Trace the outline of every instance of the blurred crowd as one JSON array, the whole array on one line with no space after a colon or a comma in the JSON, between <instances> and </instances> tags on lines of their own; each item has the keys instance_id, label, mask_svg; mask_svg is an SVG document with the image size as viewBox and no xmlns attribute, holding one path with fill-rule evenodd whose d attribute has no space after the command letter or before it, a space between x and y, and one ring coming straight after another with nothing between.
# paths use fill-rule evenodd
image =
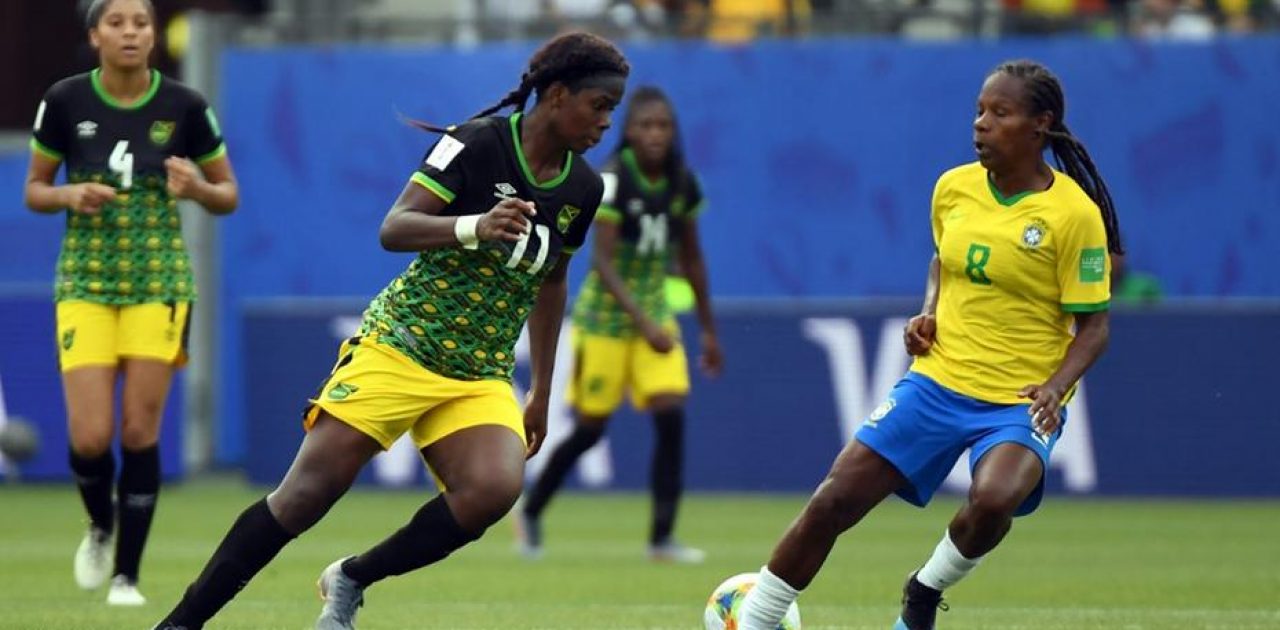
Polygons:
<instances>
[{"instance_id":1,"label":"blurred crowd","mask_svg":"<svg viewBox=\"0 0 1280 630\"><path fill-rule=\"evenodd\" d=\"M454 0L458 16L544 29L583 26L603 28L634 37L703 37L726 43L744 42L759 37L782 37L812 34L898 34L910 37L945 39L951 37L1083 33L1101 36L1129 35L1158 39L1201 40L1225 33L1246 33L1280 28L1280 0ZM372 6L402 4L396 0L362 0Z\"/></svg>"}]
</instances>

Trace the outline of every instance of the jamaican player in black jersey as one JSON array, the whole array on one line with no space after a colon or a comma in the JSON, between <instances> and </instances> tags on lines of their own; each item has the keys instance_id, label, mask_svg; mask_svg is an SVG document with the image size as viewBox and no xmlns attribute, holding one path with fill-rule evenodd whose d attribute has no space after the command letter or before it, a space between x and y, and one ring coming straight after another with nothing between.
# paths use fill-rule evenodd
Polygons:
<instances>
[{"instance_id":1,"label":"jamaican player in black jersey","mask_svg":"<svg viewBox=\"0 0 1280 630\"><path fill-rule=\"evenodd\" d=\"M181 198L196 201L213 214L228 214L237 206L237 187L215 116L200 94L148 67L155 40L155 12L149 0L96 0L87 11L87 29L101 65L93 71L63 79L51 87L37 108L25 194L26 204L39 213L65 214L67 226L56 271L55 294L59 360L67 404L71 465L91 524L75 556L75 581L84 589L98 588L113 573L107 600L112 605L142 605L146 600L137 590L140 562L160 485L159 426L174 369L183 364L189 308L197 293L175 203ZM112 450L116 381L122 379L121 470L117 485ZM65 163L66 184L55 184L56 174ZM113 571L109 559L112 537L117 538ZM111 497L114 484L118 517Z\"/></svg>"},{"instance_id":2,"label":"jamaican player in black jersey","mask_svg":"<svg viewBox=\"0 0 1280 630\"><path fill-rule=\"evenodd\" d=\"M652 516L648 554L655 560L697 563L705 557L703 551L679 544L672 537L682 483L684 400L690 388L686 358L665 286L674 257L688 277L694 293L701 328L702 368L711 375L719 373L721 361L696 221L706 205L697 179L684 162L673 105L660 89L645 86L637 89L629 99L622 142L601 172L606 186L594 236L593 265L573 308L575 367L568 395L578 418L574 432L555 448L545 470L525 498L519 521L524 555L536 558L541 552L541 513L576 461L603 436L607 420L629 389L635 408L652 412L657 436L651 467Z\"/></svg>"},{"instance_id":3,"label":"jamaican player in black jersey","mask_svg":"<svg viewBox=\"0 0 1280 630\"><path fill-rule=\"evenodd\" d=\"M275 491L243 512L180 603L158 627L199 629L292 539L316 523L350 486L366 461L409 432L443 491L420 509L403 528L364 553L337 560L323 571L318 584L325 603L316 628L351 629L365 588L378 581L435 563L478 537L509 510L521 491L525 458L537 451L544 437L554 355L566 296L566 268L571 253L581 245L604 191L601 179L579 154L599 142L622 95L629 66L622 55L609 41L575 32L552 39L533 55L518 87L496 104L462 125L445 129L417 125L446 134L431 148L385 218L379 236L387 250L420 252L417 258L369 304L359 334L343 343L336 366L309 405L305 420L308 431L290 470ZM527 319L530 331L534 379L522 412L510 384L515 342ZM490 115L510 104L516 111L507 117ZM533 93L537 103L525 112L525 103Z\"/></svg>"}]
</instances>

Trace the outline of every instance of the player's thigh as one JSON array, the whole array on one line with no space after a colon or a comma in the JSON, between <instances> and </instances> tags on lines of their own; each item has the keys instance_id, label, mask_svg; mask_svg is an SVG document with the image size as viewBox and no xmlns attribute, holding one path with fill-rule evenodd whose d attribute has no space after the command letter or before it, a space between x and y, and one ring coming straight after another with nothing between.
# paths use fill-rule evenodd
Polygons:
<instances>
[{"instance_id":1,"label":"player's thigh","mask_svg":"<svg viewBox=\"0 0 1280 630\"><path fill-rule=\"evenodd\" d=\"M165 403L171 386L174 367L172 363L155 359L125 358L121 361L123 380L121 407L122 413L121 443L127 448L134 450L149 447L157 442Z\"/></svg>"},{"instance_id":2,"label":"player's thigh","mask_svg":"<svg viewBox=\"0 0 1280 630\"><path fill-rule=\"evenodd\" d=\"M323 412L375 440L385 451L426 413L451 394L439 384L441 378L397 351L368 338L355 337L344 342L339 350L339 357L331 373L323 382L304 413L304 427L310 431Z\"/></svg>"},{"instance_id":3,"label":"player's thigh","mask_svg":"<svg viewBox=\"0 0 1280 630\"><path fill-rule=\"evenodd\" d=\"M597 418L609 416L620 404L630 376L629 362L630 342L628 338L613 337L574 332L574 368L567 392L567 401L582 416Z\"/></svg>"},{"instance_id":4,"label":"player's thigh","mask_svg":"<svg viewBox=\"0 0 1280 630\"><path fill-rule=\"evenodd\" d=\"M672 325L671 329L677 342L669 352L661 353L653 349L642 337L632 341L630 366L632 403L636 408L656 411L682 404L690 389L690 380L686 349L679 341L679 330Z\"/></svg>"},{"instance_id":5,"label":"player's thigh","mask_svg":"<svg viewBox=\"0 0 1280 630\"><path fill-rule=\"evenodd\" d=\"M1026 413L1027 405L1014 405L996 414L989 427L971 447L970 463L973 482L969 496L970 503L1003 512L1012 511L1017 517L1035 512L1043 498L1045 473L1052 451L1061 435L1062 429L1047 438L1036 433L1031 425L1031 417Z\"/></svg>"},{"instance_id":6,"label":"player's thigh","mask_svg":"<svg viewBox=\"0 0 1280 630\"><path fill-rule=\"evenodd\" d=\"M424 446L421 451L430 469L444 492L452 512L461 527L469 531L476 531L487 527L508 512L519 496L522 488L526 449L524 437L508 424L472 424L451 432Z\"/></svg>"},{"instance_id":7,"label":"player's thigh","mask_svg":"<svg viewBox=\"0 0 1280 630\"><path fill-rule=\"evenodd\" d=\"M897 491L903 499L918 506L926 506L966 448L968 401L919 374L909 373L898 382L885 400L868 417L855 434L855 439L891 463L907 482Z\"/></svg>"},{"instance_id":8,"label":"player's thigh","mask_svg":"<svg viewBox=\"0 0 1280 630\"><path fill-rule=\"evenodd\" d=\"M189 326L190 306L189 302L154 302L120 307L120 326L116 341L117 355L122 358L144 359L179 366L186 362L185 349Z\"/></svg>"},{"instance_id":9,"label":"player's thigh","mask_svg":"<svg viewBox=\"0 0 1280 630\"><path fill-rule=\"evenodd\" d=\"M66 372L86 367L116 366L118 361L117 342L120 325L121 307L79 300L67 300L56 303L57 346L60 370Z\"/></svg>"},{"instance_id":10,"label":"player's thigh","mask_svg":"<svg viewBox=\"0 0 1280 630\"><path fill-rule=\"evenodd\" d=\"M860 441L852 440L845 446L835 460L827 476L819 486L810 500L808 510L821 515L856 522L893 492L900 490L908 481L893 463Z\"/></svg>"}]
</instances>

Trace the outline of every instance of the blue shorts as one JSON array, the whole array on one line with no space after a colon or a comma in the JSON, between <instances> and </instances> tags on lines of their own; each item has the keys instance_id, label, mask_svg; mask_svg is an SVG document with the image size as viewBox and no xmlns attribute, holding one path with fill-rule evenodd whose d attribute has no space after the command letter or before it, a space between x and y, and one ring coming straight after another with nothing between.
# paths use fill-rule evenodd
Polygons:
<instances>
[{"instance_id":1,"label":"blue shorts","mask_svg":"<svg viewBox=\"0 0 1280 630\"><path fill-rule=\"evenodd\" d=\"M896 467L908 481L896 494L916 506L925 506L953 468L965 449L971 449L969 464L971 473L986 452L997 445L1010 442L1020 444L1036 453L1046 472L1051 451L1061 435L1062 427L1046 441L1032 430L1029 404L992 404L961 395L918 373L909 372L896 385L885 402L872 413L855 435L855 439L878 453ZM1029 514L1037 508L1043 496L1044 480L1043 475L1037 487L1015 512L1016 517ZM1065 427L1066 410L1064 405L1060 410Z\"/></svg>"}]
</instances>

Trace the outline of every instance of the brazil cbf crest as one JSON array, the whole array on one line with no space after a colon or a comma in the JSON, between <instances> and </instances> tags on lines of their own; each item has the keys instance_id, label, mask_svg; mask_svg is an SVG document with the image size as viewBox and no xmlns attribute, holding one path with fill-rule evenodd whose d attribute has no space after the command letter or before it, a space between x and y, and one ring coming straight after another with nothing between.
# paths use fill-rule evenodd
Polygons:
<instances>
[{"instance_id":1,"label":"brazil cbf crest","mask_svg":"<svg viewBox=\"0 0 1280 630\"><path fill-rule=\"evenodd\" d=\"M896 405L896 401L892 398L888 398L876 408L871 413L865 423L868 426L873 427L877 425L879 421L885 417Z\"/></svg>"},{"instance_id":2,"label":"brazil cbf crest","mask_svg":"<svg viewBox=\"0 0 1280 630\"><path fill-rule=\"evenodd\" d=\"M1023 229L1021 239L1022 247L1032 249L1039 247L1046 237L1048 230L1048 226L1046 222L1039 218L1033 218Z\"/></svg>"},{"instance_id":3,"label":"brazil cbf crest","mask_svg":"<svg viewBox=\"0 0 1280 630\"><path fill-rule=\"evenodd\" d=\"M560 210L557 216L557 229L562 233L566 233L574 220L581 213L580 209L574 206L566 204Z\"/></svg>"},{"instance_id":4,"label":"brazil cbf crest","mask_svg":"<svg viewBox=\"0 0 1280 630\"><path fill-rule=\"evenodd\" d=\"M177 124L173 121L158 121L153 122L149 130L149 138L152 143L158 146L164 146L169 142Z\"/></svg>"}]
</instances>

